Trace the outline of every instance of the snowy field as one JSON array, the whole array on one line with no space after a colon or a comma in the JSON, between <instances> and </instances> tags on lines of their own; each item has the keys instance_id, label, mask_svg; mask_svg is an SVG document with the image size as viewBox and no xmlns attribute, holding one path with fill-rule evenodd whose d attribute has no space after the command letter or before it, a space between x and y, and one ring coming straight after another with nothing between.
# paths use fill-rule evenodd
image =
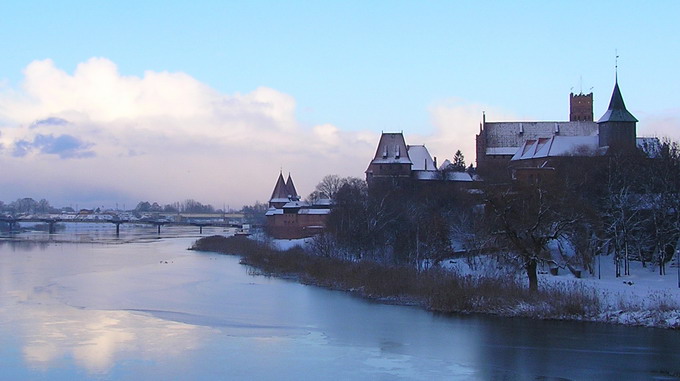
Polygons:
<instances>
[{"instance_id":1,"label":"snowy field","mask_svg":"<svg viewBox=\"0 0 680 381\"><path fill-rule=\"evenodd\" d=\"M680 292L677 265L671 263L667 268L666 275L659 275L658 267L649 264L644 268L640 262L630 262L630 275L615 277L615 266L612 257L602 257L599 268L600 276L596 262L594 274L582 273L582 278L577 278L568 269L559 269L558 275L551 275L547 268L539 268L539 288L552 287L574 287L581 288L588 292L593 292L599 296L603 311L596 321L667 328L680 328ZM460 258L442 262L444 266L463 275L479 276L483 275L504 276L510 277L517 276L521 282L528 282L525 272L512 273L492 259L472 259Z\"/></svg>"}]
</instances>

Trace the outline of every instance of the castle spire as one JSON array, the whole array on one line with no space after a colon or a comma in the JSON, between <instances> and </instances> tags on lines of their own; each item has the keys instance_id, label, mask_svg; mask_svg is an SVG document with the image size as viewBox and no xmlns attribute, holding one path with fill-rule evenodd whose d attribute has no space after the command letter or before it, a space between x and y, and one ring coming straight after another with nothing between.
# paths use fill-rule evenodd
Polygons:
<instances>
[{"instance_id":1,"label":"castle spire","mask_svg":"<svg viewBox=\"0 0 680 381\"><path fill-rule=\"evenodd\" d=\"M287 187L289 197L299 199L299 195L298 195L290 173L289 172L288 177L286 183L286 189Z\"/></svg>"},{"instance_id":2,"label":"castle spire","mask_svg":"<svg viewBox=\"0 0 680 381\"><path fill-rule=\"evenodd\" d=\"M638 122L638 120L626 109L624 101L622 97L620 89L618 84L618 80L616 80L614 88L608 109L604 115L598 120L597 124L608 122Z\"/></svg>"}]
</instances>

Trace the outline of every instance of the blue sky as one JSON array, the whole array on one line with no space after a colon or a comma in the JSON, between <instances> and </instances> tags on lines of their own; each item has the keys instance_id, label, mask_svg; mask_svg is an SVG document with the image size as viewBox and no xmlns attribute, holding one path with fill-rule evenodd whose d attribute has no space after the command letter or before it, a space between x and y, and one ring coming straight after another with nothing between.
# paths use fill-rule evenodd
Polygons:
<instances>
[{"instance_id":1,"label":"blue sky","mask_svg":"<svg viewBox=\"0 0 680 381\"><path fill-rule=\"evenodd\" d=\"M5 53L0 61L0 96L13 102L0 104L0 137L7 152L11 152L11 134L16 135L15 142L34 141L37 136L2 131L55 116L67 120L64 114L78 108L81 117L88 113L72 103L57 110L48 99L50 81L25 76L31 62L48 59L61 76L75 76L78 66L98 57L116 66L116 80L143 79L148 73L182 74L213 92L229 98L247 96L260 88L271 89L293 103L286 118L293 118L298 141L307 139L311 130L322 125L343 137L336 144L355 145L356 138L368 140L383 131L405 131L408 144L426 143L439 158L451 157L456 149L462 149L469 161L474 160L473 139L483 109L489 120L563 120L568 118L568 95L570 91L594 91L596 119L604 113L613 87L615 50L619 57L619 81L627 106L640 121L639 134L672 135L680 117L677 91L680 87L677 71L680 55L679 2L574 1L562 2L345 1L341 2L209 1L183 2L149 1L91 1L33 2L0 3L0 49ZM292 172L306 194L326 172L362 177L373 149L341 150L344 157L314 157L315 166L304 166L311 158L286 156L293 145L281 146L271 143L265 160L256 165L263 179L247 183L256 191L244 192L234 190L234 196L195 192L187 186L181 194L215 203L245 203L268 197L280 167ZM59 155L66 163L60 170L77 170L85 160L105 157L98 138L74 127L69 133L44 131L38 133L51 141L83 142L95 155ZM118 197L133 200L147 197L169 202L180 194L159 195L157 187L137 188L120 188ZM15 112L17 99L37 98L24 84L31 81L40 83L40 105L19 117ZM8 200L40 190L53 183L33 184L0 193L0 200ZM64 203L70 199L65 184L53 198ZM251 145L264 130L253 125ZM38 159L38 153L21 157L24 162ZM111 202L93 196L92 203ZM228 156L217 156L214 160L231 160ZM22 163L16 163L16 173L21 173ZM84 121L98 118L88 114ZM83 127L82 120L71 124ZM177 99L183 105L191 100Z\"/></svg>"}]
</instances>

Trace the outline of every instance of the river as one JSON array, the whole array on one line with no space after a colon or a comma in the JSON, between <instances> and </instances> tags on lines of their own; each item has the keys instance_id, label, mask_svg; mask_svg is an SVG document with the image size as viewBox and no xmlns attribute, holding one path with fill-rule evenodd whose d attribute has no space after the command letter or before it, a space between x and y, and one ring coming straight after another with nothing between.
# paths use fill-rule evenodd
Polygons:
<instances>
[{"instance_id":1,"label":"river","mask_svg":"<svg viewBox=\"0 0 680 381\"><path fill-rule=\"evenodd\" d=\"M676 331L586 323L510 319L481 316L437 315L417 308L378 304L341 292L302 285L290 280L255 275L235 257L185 250L198 238L196 229L168 228L158 237L154 228L126 228L118 239L112 236L112 226L99 229L72 228L49 237L43 233L26 233L0 239L0 379L107 379L136 380L140 379L327 380L680 380L680 332ZM227 233L214 229L203 234Z\"/></svg>"}]
</instances>

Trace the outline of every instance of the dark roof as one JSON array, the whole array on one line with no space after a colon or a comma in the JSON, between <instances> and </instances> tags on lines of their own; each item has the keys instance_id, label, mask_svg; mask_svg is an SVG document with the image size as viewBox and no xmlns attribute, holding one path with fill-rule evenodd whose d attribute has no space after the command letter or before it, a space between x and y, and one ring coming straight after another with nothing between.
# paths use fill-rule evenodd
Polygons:
<instances>
[{"instance_id":1,"label":"dark roof","mask_svg":"<svg viewBox=\"0 0 680 381\"><path fill-rule=\"evenodd\" d=\"M288 189L289 195L295 197L299 196L298 195L291 176L290 173L286 182L286 186Z\"/></svg>"},{"instance_id":2,"label":"dark roof","mask_svg":"<svg viewBox=\"0 0 680 381\"><path fill-rule=\"evenodd\" d=\"M404 138L403 133L385 133L383 132L379 141L377 150L372 163L389 164L412 164L408 154L408 150Z\"/></svg>"},{"instance_id":3,"label":"dark roof","mask_svg":"<svg viewBox=\"0 0 680 381\"><path fill-rule=\"evenodd\" d=\"M610 102L609 107L605 114L597 121L597 123L614 122L639 122L626 108L617 82L616 82Z\"/></svg>"},{"instance_id":4,"label":"dark roof","mask_svg":"<svg viewBox=\"0 0 680 381\"><path fill-rule=\"evenodd\" d=\"M282 173L280 173L276 184L271 197L270 200L281 199L288 199L289 194L289 190L283 178Z\"/></svg>"}]
</instances>

